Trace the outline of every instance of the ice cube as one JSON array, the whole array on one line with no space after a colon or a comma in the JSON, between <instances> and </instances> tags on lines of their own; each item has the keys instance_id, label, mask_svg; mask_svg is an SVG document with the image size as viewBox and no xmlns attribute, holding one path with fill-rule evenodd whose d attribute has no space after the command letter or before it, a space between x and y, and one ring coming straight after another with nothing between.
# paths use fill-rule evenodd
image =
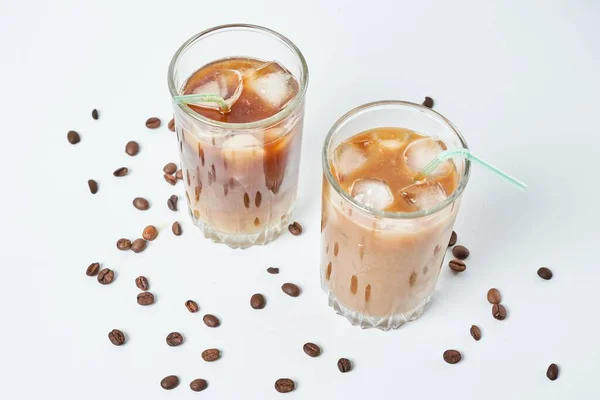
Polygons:
<instances>
[{"instance_id":1,"label":"ice cube","mask_svg":"<svg viewBox=\"0 0 600 400\"><path fill-rule=\"evenodd\" d=\"M192 91L192 94L215 94L223 98L230 108L232 107L241 95L243 88L243 84L242 75L239 71L230 69L219 69L211 73L203 79L199 86ZM193 104L206 108L218 110L220 109L218 104L211 102L196 102Z\"/></svg>"},{"instance_id":2,"label":"ice cube","mask_svg":"<svg viewBox=\"0 0 600 400\"><path fill-rule=\"evenodd\" d=\"M437 140L430 138L424 138L410 143L405 150L404 154L404 158L409 168L416 173L420 172L431 161L440 153L447 149L446 145L441 140ZM434 176L441 176L449 174L453 167L451 161L447 160L438 166L431 174Z\"/></svg>"},{"instance_id":3,"label":"ice cube","mask_svg":"<svg viewBox=\"0 0 600 400\"><path fill-rule=\"evenodd\" d=\"M417 210L426 210L433 207L447 198L446 193L440 182L425 181L416 183L403 188L400 192L400 194L405 201Z\"/></svg>"},{"instance_id":4,"label":"ice cube","mask_svg":"<svg viewBox=\"0 0 600 400\"><path fill-rule=\"evenodd\" d=\"M351 196L358 202L364 205L364 206L378 210L383 210L391 205L394 200L393 196L388 186L384 181L376 179L358 179L351 185L350 192Z\"/></svg>"},{"instance_id":5,"label":"ice cube","mask_svg":"<svg viewBox=\"0 0 600 400\"><path fill-rule=\"evenodd\" d=\"M261 163L264 152L264 147L262 142L254 136L250 134L235 134L237 135L232 135L223 141L222 146L222 157L233 165L246 163L254 159L258 159Z\"/></svg>"},{"instance_id":6,"label":"ice cube","mask_svg":"<svg viewBox=\"0 0 600 400\"><path fill-rule=\"evenodd\" d=\"M245 74L245 87L252 90L266 103L279 110L281 109L294 97L298 90L298 84L294 77L281 65L274 61L265 63L256 69Z\"/></svg>"},{"instance_id":7,"label":"ice cube","mask_svg":"<svg viewBox=\"0 0 600 400\"><path fill-rule=\"evenodd\" d=\"M381 145L384 149L392 151L396 151L400 149L402 147L403 143L402 141L394 139L379 139L378 138L377 143Z\"/></svg>"},{"instance_id":8,"label":"ice cube","mask_svg":"<svg viewBox=\"0 0 600 400\"><path fill-rule=\"evenodd\" d=\"M350 174L355 170L362 166L367 161L367 155L364 150L355 145L346 143L342 143L335 149L334 158L334 165L340 182L344 180L344 177Z\"/></svg>"}]
</instances>

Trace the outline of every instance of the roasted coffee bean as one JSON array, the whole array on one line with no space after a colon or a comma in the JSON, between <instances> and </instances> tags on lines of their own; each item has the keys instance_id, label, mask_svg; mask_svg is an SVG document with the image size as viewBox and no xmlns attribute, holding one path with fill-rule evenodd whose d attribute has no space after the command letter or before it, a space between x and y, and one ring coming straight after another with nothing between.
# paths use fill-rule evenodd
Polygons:
<instances>
[{"instance_id":1,"label":"roasted coffee bean","mask_svg":"<svg viewBox=\"0 0 600 400\"><path fill-rule=\"evenodd\" d=\"M500 304L501 302L501 295L498 289L494 288L492 288L488 290L487 295L487 300L492 304Z\"/></svg>"},{"instance_id":2,"label":"roasted coffee bean","mask_svg":"<svg viewBox=\"0 0 600 400\"><path fill-rule=\"evenodd\" d=\"M96 181L92 179L88 180L88 185L89 189L92 194L96 194L98 191L98 185Z\"/></svg>"},{"instance_id":3,"label":"roasted coffee bean","mask_svg":"<svg viewBox=\"0 0 600 400\"><path fill-rule=\"evenodd\" d=\"M161 121L160 119L155 117L151 117L146 120L146 127L150 129L155 129L161 126Z\"/></svg>"},{"instance_id":4,"label":"roasted coffee bean","mask_svg":"<svg viewBox=\"0 0 600 400\"><path fill-rule=\"evenodd\" d=\"M537 272L538 276L545 280L550 280L553 276L553 274L551 270L545 267L540 267Z\"/></svg>"},{"instance_id":5,"label":"roasted coffee bean","mask_svg":"<svg viewBox=\"0 0 600 400\"><path fill-rule=\"evenodd\" d=\"M287 393L293 391L295 388L295 384L293 380L286 378L281 378L276 381L274 386L276 390L280 393Z\"/></svg>"},{"instance_id":6,"label":"roasted coffee bean","mask_svg":"<svg viewBox=\"0 0 600 400\"><path fill-rule=\"evenodd\" d=\"M559 374L559 370L557 365L553 363L548 367L546 374L547 378L553 381L557 379Z\"/></svg>"},{"instance_id":7,"label":"roasted coffee bean","mask_svg":"<svg viewBox=\"0 0 600 400\"><path fill-rule=\"evenodd\" d=\"M117 169L112 174L116 177L122 177L128 174L128 168L126 167L121 167Z\"/></svg>"},{"instance_id":8,"label":"roasted coffee bean","mask_svg":"<svg viewBox=\"0 0 600 400\"><path fill-rule=\"evenodd\" d=\"M431 108L433 107L434 103L433 99L430 97L426 96L424 101L423 101L422 105L426 107Z\"/></svg>"},{"instance_id":9,"label":"roasted coffee bean","mask_svg":"<svg viewBox=\"0 0 600 400\"><path fill-rule=\"evenodd\" d=\"M131 248L131 242L130 240L125 238L122 238L117 241L117 247L118 249L123 251L128 250Z\"/></svg>"},{"instance_id":10,"label":"roasted coffee bean","mask_svg":"<svg viewBox=\"0 0 600 400\"><path fill-rule=\"evenodd\" d=\"M477 341L479 341L481 338L481 331L479 327L475 325L472 325L470 329L470 333L473 338Z\"/></svg>"},{"instance_id":11,"label":"roasted coffee bean","mask_svg":"<svg viewBox=\"0 0 600 400\"><path fill-rule=\"evenodd\" d=\"M172 231L174 235L179 236L182 234L182 229L180 224L177 221L173 223L172 227Z\"/></svg>"},{"instance_id":12,"label":"roasted coffee bean","mask_svg":"<svg viewBox=\"0 0 600 400\"><path fill-rule=\"evenodd\" d=\"M97 278L98 282L104 285L106 285L112 283L114 279L114 272L108 268L104 268L98 272Z\"/></svg>"},{"instance_id":13,"label":"roasted coffee bean","mask_svg":"<svg viewBox=\"0 0 600 400\"><path fill-rule=\"evenodd\" d=\"M455 246L452 250L453 255L458 259L460 260L464 260L469 256L470 252L465 246L459 245Z\"/></svg>"},{"instance_id":14,"label":"roasted coffee bean","mask_svg":"<svg viewBox=\"0 0 600 400\"><path fill-rule=\"evenodd\" d=\"M128 155L133 156L137 155L139 151L139 144L135 141L129 141L126 145L125 151Z\"/></svg>"},{"instance_id":15,"label":"roasted coffee bean","mask_svg":"<svg viewBox=\"0 0 600 400\"><path fill-rule=\"evenodd\" d=\"M454 246L456 244L457 240L457 235L455 231L453 231L450 238L449 242L448 247Z\"/></svg>"},{"instance_id":16,"label":"roasted coffee bean","mask_svg":"<svg viewBox=\"0 0 600 400\"><path fill-rule=\"evenodd\" d=\"M504 320L506 317L507 313L505 307L501 304L494 304L492 308L492 313L494 318L498 320Z\"/></svg>"},{"instance_id":17,"label":"roasted coffee bean","mask_svg":"<svg viewBox=\"0 0 600 400\"><path fill-rule=\"evenodd\" d=\"M164 178L166 182L172 185L174 185L177 183L177 179L175 176L167 174L164 174Z\"/></svg>"},{"instance_id":18,"label":"roasted coffee bean","mask_svg":"<svg viewBox=\"0 0 600 400\"><path fill-rule=\"evenodd\" d=\"M178 332L172 332L168 334L166 338L166 342L169 346L174 347L181 345L183 342L183 336Z\"/></svg>"},{"instance_id":19,"label":"roasted coffee bean","mask_svg":"<svg viewBox=\"0 0 600 400\"><path fill-rule=\"evenodd\" d=\"M140 305L145 306L150 305L154 303L154 296L151 292L145 291L146 292L139 293L137 296L137 303Z\"/></svg>"},{"instance_id":20,"label":"roasted coffee bean","mask_svg":"<svg viewBox=\"0 0 600 400\"><path fill-rule=\"evenodd\" d=\"M313 343L308 342L303 345L303 349L306 354L311 357L316 357L320 355L321 354L321 350L319 346Z\"/></svg>"},{"instance_id":21,"label":"roasted coffee bean","mask_svg":"<svg viewBox=\"0 0 600 400\"><path fill-rule=\"evenodd\" d=\"M349 372L352 368L352 366L351 361L345 358L340 358L337 363L338 368L340 372L344 373Z\"/></svg>"},{"instance_id":22,"label":"roasted coffee bean","mask_svg":"<svg viewBox=\"0 0 600 400\"><path fill-rule=\"evenodd\" d=\"M135 280L136 287L143 291L147 291L149 288L149 283L146 277L144 276L138 276Z\"/></svg>"},{"instance_id":23,"label":"roasted coffee bean","mask_svg":"<svg viewBox=\"0 0 600 400\"><path fill-rule=\"evenodd\" d=\"M181 169L178 169L176 172L175 176L177 179L178 180L183 180L183 173Z\"/></svg>"},{"instance_id":24,"label":"roasted coffee bean","mask_svg":"<svg viewBox=\"0 0 600 400\"><path fill-rule=\"evenodd\" d=\"M443 354L443 358L447 363L451 364L455 364L459 362L460 362L462 357L460 352L456 350L446 350Z\"/></svg>"},{"instance_id":25,"label":"roasted coffee bean","mask_svg":"<svg viewBox=\"0 0 600 400\"><path fill-rule=\"evenodd\" d=\"M297 285L290 283L284 283L281 288L283 292L292 297L298 297L300 294L300 289Z\"/></svg>"},{"instance_id":26,"label":"roasted coffee bean","mask_svg":"<svg viewBox=\"0 0 600 400\"><path fill-rule=\"evenodd\" d=\"M173 174L177 171L177 166L175 163L171 162L169 163L167 163L163 168L163 172L166 174L172 175Z\"/></svg>"},{"instance_id":27,"label":"roasted coffee bean","mask_svg":"<svg viewBox=\"0 0 600 400\"><path fill-rule=\"evenodd\" d=\"M93 119L96 120L98 120L99 116L99 114L97 110L98 109L93 109L91 114Z\"/></svg>"},{"instance_id":28,"label":"roasted coffee bean","mask_svg":"<svg viewBox=\"0 0 600 400\"><path fill-rule=\"evenodd\" d=\"M199 309L199 307L195 301L191 300L187 300L185 303L185 307L189 310L188 311L192 313L196 313Z\"/></svg>"},{"instance_id":29,"label":"roasted coffee bean","mask_svg":"<svg viewBox=\"0 0 600 400\"><path fill-rule=\"evenodd\" d=\"M190 388L192 391L199 392L205 390L207 387L207 381L201 378L193 380L190 384Z\"/></svg>"},{"instance_id":30,"label":"roasted coffee bean","mask_svg":"<svg viewBox=\"0 0 600 400\"><path fill-rule=\"evenodd\" d=\"M89 276L95 276L98 274L100 265L98 262L91 263L88 267L86 271L86 275Z\"/></svg>"},{"instance_id":31,"label":"roasted coffee bean","mask_svg":"<svg viewBox=\"0 0 600 400\"><path fill-rule=\"evenodd\" d=\"M80 142L80 136L76 131L70 130L67 135L67 138L70 144L76 144Z\"/></svg>"},{"instance_id":32,"label":"roasted coffee bean","mask_svg":"<svg viewBox=\"0 0 600 400\"><path fill-rule=\"evenodd\" d=\"M143 238L144 239L148 241L152 241L157 237L158 233L157 229L153 225L149 225L144 228L142 236Z\"/></svg>"},{"instance_id":33,"label":"roasted coffee bean","mask_svg":"<svg viewBox=\"0 0 600 400\"><path fill-rule=\"evenodd\" d=\"M250 300L250 304L253 309L263 309L265 306L266 302L265 297L261 294L257 293L257 294L252 295Z\"/></svg>"},{"instance_id":34,"label":"roasted coffee bean","mask_svg":"<svg viewBox=\"0 0 600 400\"><path fill-rule=\"evenodd\" d=\"M302 230L302 226L297 222L294 222L288 226L288 228L291 234L295 236L297 236L301 234L303 229Z\"/></svg>"},{"instance_id":35,"label":"roasted coffee bean","mask_svg":"<svg viewBox=\"0 0 600 400\"><path fill-rule=\"evenodd\" d=\"M144 251L147 245L147 241L141 238L137 238L139 239L134 240L131 245L131 250L136 253L140 253L140 252Z\"/></svg>"},{"instance_id":36,"label":"roasted coffee bean","mask_svg":"<svg viewBox=\"0 0 600 400\"><path fill-rule=\"evenodd\" d=\"M173 118L169 121L168 125L168 129L173 132L175 132L175 122Z\"/></svg>"},{"instance_id":37,"label":"roasted coffee bean","mask_svg":"<svg viewBox=\"0 0 600 400\"><path fill-rule=\"evenodd\" d=\"M108 337L111 343L116 346L120 346L124 344L126 340L124 335L123 332L117 329L113 329L113 330L109 332Z\"/></svg>"},{"instance_id":38,"label":"roasted coffee bean","mask_svg":"<svg viewBox=\"0 0 600 400\"><path fill-rule=\"evenodd\" d=\"M267 270L268 273L273 274L278 274L279 272L279 268L275 267L269 267Z\"/></svg>"},{"instance_id":39,"label":"roasted coffee bean","mask_svg":"<svg viewBox=\"0 0 600 400\"><path fill-rule=\"evenodd\" d=\"M204 350L201 355L203 360L209 362L215 361L216 360L220 358L220 350L219 350L215 348L211 348L211 349Z\"/></svg>"},{"instance_id":40,"label":"roasted coffee bean","mask_svg":"<svg viewBox=\"0 0 600 400\"><path fill-rule=\"evenodd\" d=\"M171 375L166 377L161 380L160 384L163 389L169 390L173 389L179 385L179 379L177 376Z\"/></svg>"},{"instance_id":41,"label":"roasted coffee bean","mask_svg":"<svg viewBox=\"0 0 600 400\"><path fill-rule=\"evenodd\" d=\"M150 205L148 201L144 198L140 197L136 197L133 201L133 205L136 209L144 211L149 209L150 207Z\"/></svg>"},{"instance_id":42,"label":"roasted coffee bean","mask_svg":"<svg viewBox=\"0 0 600 400\"><path fill-rule=\"evenodd\" d=\"M209 327L214 328L219 326L221 324L220 323L219 319L215 316L211 314L205 314L203 318L203 322Z\"/></svg>"},{"instance_id":43,"label":"roasted coffee bean","mask_svg":"<svg viewBox=\"0 0 600 400\"><path fill-rule=\"evenodd\" d=\"M171 195L169 199L167 201L168 208L173 211L177 211L177 208L178 196L174 195Z\"/></svg>"},{"instance_id":44,"label":"roasted coffee bean","mask_svg":"<svg viewBox=\"0 0 600 400\"><path fill-rule=\"evenodd\" d=\"M455 272L462 272L466 270L466 265L463 261L454 259L449 262L449 267Z\"/></svg>"}]
</instances>

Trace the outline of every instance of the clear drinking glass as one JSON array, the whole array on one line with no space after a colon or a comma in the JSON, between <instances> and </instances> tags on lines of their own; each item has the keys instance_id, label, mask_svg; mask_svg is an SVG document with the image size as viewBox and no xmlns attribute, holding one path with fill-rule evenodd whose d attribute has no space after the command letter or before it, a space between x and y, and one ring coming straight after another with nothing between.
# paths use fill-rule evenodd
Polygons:
<instances>
[{"instance_id":1,"label":"clear drinking glass","mask_svg":"<svg viewBox=\"0 0 600 400\"><path fill-rule=\"evenodd\" d=\"M267 28L251 25L223 25L201 32L184 43L175 54L169 67L168 82L171 96L181 95L188 78L202 67L216 60L245 57L267 61L275 60L285 67L297 80L299 90L284 108L273 116L255 122L243 123L226 123L207 118L184 104L174 104L174 114L187 200L192 219L203 231L206 237L235 248L267 243L275 238L287 224L296 198L302 137L305 95L308 81L308 70L304 57L296 46L282 35ZM228 140L234 136L240 136L235 140Z\"/></svg>"},{"instance_id":2,"label":"clear drinking glass","mask_svg":"<svg viewBox=\"0 0 600 400\"><path fill-rule=\"evenodd\" d=\"M398 127L410 129L422 135L440 138L449 149L467 148L467 144L456 127L439 113L420 105L399 101L381 101L360 106L340 118L331 129L323 145L322 160L324 173L322 201L321 286L328 294L329 305L355 325L365 328L374 327L384 330L398 328L405 322L416 319L421 315L433 292L444 258L464 188L469 180L470 162L462 159L453 160L459 180L456 190L445 200L429 209L412 212L389 212L367 209L342 190L333 175L330 167L334 151L340 142L365 130L381 127Z\"/></svg>"}]
</instances>

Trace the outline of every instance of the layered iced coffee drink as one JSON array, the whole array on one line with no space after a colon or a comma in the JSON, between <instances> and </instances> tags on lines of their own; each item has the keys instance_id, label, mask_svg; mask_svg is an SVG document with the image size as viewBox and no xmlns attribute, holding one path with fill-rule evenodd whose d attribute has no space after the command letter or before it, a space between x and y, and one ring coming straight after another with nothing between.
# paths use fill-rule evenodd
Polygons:
<instances>
[{"instance_id":1,"label":"layered iced coffee drink","mask_svg":"<svg viewBox=\"0 0 600 400\"><path fill-rule=\"evenodd\" d=\"M185 95L206 95L202 99L174 105L175 122L187 201L192 219L203 229L205 236L233 247L245 247L270 241L287 225L296 197L302 137L304 98L308 76L305 62L297 48L282 36L264 28L249 26L226 26L203 32L184 44L173 60L170 71L170 87L174 97ZM219 102L211 101L210 96L219 98Z\"/></svg>"},{"instance_id":2,"label":"layered iced coffee drink","mask_svg":"<svg viewBox=\"0 0 600 400\"><path fill-rule=\"evenodd\" d=\"M364 327L395 328L421 315L434 289L459 207L460 197L468 178L469 163L461 159L446 161L425 177L420 171L434 158L445 149L466 147L465 142L452 124L436 112L414 104L399 102L381 102L367 105L354 110L339 120L326 139L323 157L324 178L323 182L322 215L321 284L328 294L330 305L353 323Z\"/></svg>"}]
</instances>

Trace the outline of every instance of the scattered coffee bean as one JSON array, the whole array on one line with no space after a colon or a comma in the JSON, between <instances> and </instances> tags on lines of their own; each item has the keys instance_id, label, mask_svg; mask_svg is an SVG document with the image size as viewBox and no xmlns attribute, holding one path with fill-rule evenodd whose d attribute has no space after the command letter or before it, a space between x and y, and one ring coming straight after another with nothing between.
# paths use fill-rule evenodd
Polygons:
<instances>
[{"instance_id":1,"label":"scattered coffee bean","mask_svg":"<svg viewBox=\"0 0 600 400\"><path fill-rule=\"evenodd\" d=\"M129 141L126 145L125 151L128 155L133 156L137 155L139 151L139 144L135 141Z\"/></svg>"},{"instance_id":2,"label":"scattered coffee bean","mask_svg":"<svg viewBox=\"0 0 600 400\"><path fill-rule=\"evenodd\" d=\"M302 232L302 227L298 222L294 222L287 227L292 235L297 236L301 234Z\"/></svg>"},{"instance_id":3,"label":"scattered coffee bean","mask_svg":"<svg viewBox=\"0 0 600 400\"><path fill-rule=\"evenodd\" d=\"M154 303L154 296L151 292L145 291L146 292L139 293L137 296L137 303L140 305L145 306L150 305Z\"/></svg>"},{"instance_id":4,"label":"scattered coffee bean","mask_svg":"<svg viewBox=\"0 0 600 400\"><path fill-rule=\"evenodd\" d=\"M183 180L183 173L181 169L177 170L175 175L178 181L179 180Z\"/></svg>"},{"instance_id":5,"label":"scattered coffee bean","mask_svg":"<svg viewBox=\"0 0 600 400\"><path fill-rule=\"evenodd\" d=\"M121 331L117 329L113 329L113 330L109 332L108 337L111 343L116 346L120 346L124 344L125 342L125 337L122 331Z\"/></svg>"},{"instance_id":6,"label":"scattered coffee bean","mask_svg":"<svg viewBox=\"0 0 600 400\"><path fill-rule=\"evenodd\" d=\"M161 126L161 121L160 119L155 117L151 117L146 120L146 127L150 129L155 129Z\"/></svg>"},{"instance_id":7,"label":"scattered coffee bean","mask_svg":"<svg viewBox=\"0 0 600 400\"><path fill-rule=\"evenodd\" d=\"M177 211L177 208L178 196L174 195L171 195L167 202L168 208L172 211Z\"/></svg>"},{"instance_id":8,"label":"scattered coffee bean","mask_svg":"<svg viewBox=\"0 0 600 400\"><path fill-rule=\"evenodd\" d=\"M114 279L114 272L108 268L104 268L98 272L97 278L98 282L104 285L106 285L112 283Z\"/></svg>"},{"instance_id":9,"label":"scattered coffee bean","mask_svg":"<svg viewBox=\"0 0 600 400\"><path fill-rule=\"evenodd\" d=\"M203 351L201 355L203 360L209 362L215 361L216 360L220 358L220 350L219 350L215 348L211 348L213 349L208 349Z\"/></svg>"},{"instance_id":10,"label":"scattered coffee bean","mask_svg":"<svg viewBox=\"0 0 600 400\"><path fill-rule=\"evenodd\" d=\"M168 128L170 131L175 132L175 123L174 119L171 119L168 124Z\"/></svg>"},{"instance_id":11,"label":"scattered coffee bean","mask_svg":"<svg viewBox=\"0 0 600 400\"><path fill-rule=\"evenodd\" d=\"M144 251L147 245L147 241L141 238L137 238L139 239L134 240L131 245L131 250L136 253L140 253L140 252Z\"/></svg>"},{"instance_id":12,"label":"scattered coffee bean","mask_svg":"<svg viewBox=\"0 0 600 400\"><path fill-rule=\"evenodd\" d=\"M172 175L173 174L177 171L177 166L175 163L171 162L169 163L167 163L163 168L163 172L166 174Z\"/></svg>"},{"instance_id":13,"label":"scattered coffee bean","mask_svg":"<svg viewBox=\"0 0 600 400\"><path fill-rule=\"evenodd\" d=\"M473 338L477 341L479 341L481 338L481 331L479 327L475 325L472 325L470 329L470 333Z\"/></svg>"},{"instance_id":14,"label":"scattered coffee bean","mask_svg":"<svg viewBox=\"0 0 600 400\"><path fill-rule=\"evenodd\" d=\"M424 101L423 101L422 105L426 107L431 108L433 107L434 103L433 99L430 97L426 96Z\"/></svg>"},{"instance_id":15,"label":"scattered coffee bean","mask_svg":"<svg viewBox=\"0 0 600 400\"><path fill-rule=\"evenodd\" d=\"M128 174L128 168L126 167L121 167L117 169L112 174L116 177L122 177Z\"/></svg>"},{"instance_id":16,"label":"scattered coffee bean","mask_svg":"<svg viewBox=\"0 0 600 400\"><path fill-rule=\"evenodd\" d=\"M553 274L551 270L545 267L540 267L537 272L538 276L545 280L550 280L553 276Z\"/></svg>"},{"instance_id":17,"label":"scattered coffee bean","mask_svg":"<svg viewBox=\"0 0 600 400\"><path fill-rule=\"evenodd\" d=\"M275 267L269 267L267 270L268 273L273 274L278 274L279 272L279 268Z\"/></svg>"},{"instance_id":18,"label":"scattered coffee bean","mask_svg":"<svg viewBox=\"0 0 600 400\"><path fill-rule=\"evenodd\" d=\"M157 237L158 233L157 229L153 225L149 225L144 228L142 236L143 238L144 239L148 241L152 241Z\"/></svg>"},{"instance_id":19,"label":"scattered coffee bean","mask_svg":"<svg viewBox=\"0 0 600 400\"><path fill-rule=\"evenodd\" d=\"M164 178L166 182L172 185L174 185L177 183L177 179L175 176L167 174L164 174Z\"/></svg>"},{"instance_id":20,"label":"scattered coffee bean","mask_svg":"<svg viewBox=\"0 0 600 400\"><path fill-rule=\"evenodd\" d=\"M192 313L196 313L199 309L199 307L195 301L191 300L187 300L185 303L185 307L189 310L188 311Z\"/></svg>"},{"instance_id":21,"label":"scattered coffee bean","mask_svg":"<svg viewBox=\"0 0 600 400\"><path fill-rule=\"evenodd\" d=\"M203 318L203 322L209 327L214 328L219 326L221 324L220 323L219 319L215 316L211 314L205 314Z\"/></svg>"},{"instance_id":22,"label":"scattered coffee bean","mask_svg":"<svg viewBox=\"0 0 600 400\"><path fill-rule=\"evenodd\" d=\"M504 320L506 317L507 313L505 307L501 304L494 304L492 308L492 313L494 318L498 320Z\"/></svg>"},{"instance_id":23,"label":"scattered coffee bean","mask_svg":"<svg viewBox=\"0 0 600 400\"><path fill-rule=\"evenodd\" d=\"M166 338L166 342L169 346L174 347L181 345L183 342L183 336L178 332L172 332L168 334Z\"/></svg>"},{"instance_id":24,"label":"scattered coffee bean","mask_svg":"<svg viewBox=\"0 0 600 400\"><path fill-rule=\"evenodd\" d=\"M470 252L465 246L459 245L455 246L452 250L453 255L458 259L460 260L464 260L469 256Z\"/></svg>"},{"instance_id":25,"label":"scattered coffee bean","mask_svg":"<svg viewBox=\"0 0 600 400\"><path fill-rule=\"evenodd\" d=\"M287 393L293 391L295 388L295 384L293 380L286 378L279 378L275 383L275 389L280 393Z\"/></svg>"},{"instance_id":26,"label":"scattered coffee bean","mask_svg":"<svg viewBox=\"0 0 600 400\"><path fill-rule=\"evenodd\" d=\"M89 276L95 276L98 274L100 265L98 262L91 263L88 267L86 271L86 275Z\"/></svg>"},{"instance_id":27,"label":"scattered coffee bean","mask_svg":"<svg viewBox=\"0 0 600 400\"><path fill-rule=\"evenodd\" d=\"M117 247L118 249L123 251L128 250L131 248L131 242L130 240L125 238L122 238L117 241Z\"/></svg>"},{"instance_id":28,"label":"scattered coffee bean","mask_svg":"<svg viewBox=\"0 0 600 400\"><path fill-rule=\"evenodd\" d=\"M454 246L456 244L457 240L457 235L455 231L453 231L450 238L449 242L448 247Z\"/></svg>"},{"instance_id":29,"label":"scattered coffee bean","mask_svg":"<svg viewBox=\"0 0 600 400\"><path fill-rule=\"evenodd\" d=\"M553 363L548 367L546 374L547 378L553 381L557 379L559 374L559 370L557 365Z\"/></svg>"},{"instance_id":30,"label":"scattered coffee bean","mask_svg":"<svg viewBox=\"0 0 600 400\"><path fill-rule=\"evenodd\" d=\"M303 345L303 350L308 356L312 357L316 357L320 355L321 354L321 350L319 346L313 343L308 342Z\"/></svg>"},{"instance_id":31,"label":"scattered coffee bean","mask_svg":"<svg viewBox=\"0 0 600 400\"><path fill-rule=\"evenodd\" d=\"M137 197L133 200L133 205L136 209L144 211L149 209L150 207L149 203L145 198Z\"/></svg>"},{"instance_id":32,"label":"scattered coffee bean","mask_svg":"<svg viewBox=\"0 0 600 400\"><path fill-rule=\"evenodd\" d=\"M456 350L446 350L443 354L443 358L447 363L451 364L455 364L459 362L460 362L462 357L460 352Z\"/></svg>"},{"instance_id":33,"label":"scattered coffee bean","mask_svg":"<svg viewBox=\"0 0 600 400\"><path fill-rule=\"evenodd\" d=\"M179 223L177 221L173 223L172 227L172 231L174 235L179 236L182 234L182 229Z\"/></svg>"},{"instance_id":34,"label":"scattered coffee bean","mask_svg":"<svg viewBox=\"0 0 600 400\"><path fill-rule=\"evenodd\" d=\"M466 270L466 265L463 261L454 259L449 262L449 267L455 272L462 272Z\"/></svg>"},{"instance_id":35,"label":"scattered coffee bean","mask_svg":"<svg viewBox=\"0 0 600 400\"><path fill-rule=\"evenodd\" d=\"M92 179L88 180L88 185L89 189L92 194L96 194L98 191L98 185L96 181Z\"/></svg>"},{"instance_id":36,"label":"scattered coffee bean","mask_svg":"<svg viewBox=\"0 0 600 400\"><path fill-rule=\"evenodd\" d=\"M501 295L498 289L494 288L492 288L488 290L487 295L487 300L492 304L500 304L501 302Z\"/></svg>"},{"instance_id":37,"label":"scattered coffee bean","mask_svg":"<svg viewBox=\"0 0 600 400\"><path fill-rule=\"evenodd\" d=\"M98 120L99 116L99 114L97 110L98 109L93 109L91 114L93 119L96 120Z\"/></svg>"},{"instance_id":38,"label":"scattered coffee bean","mask_svg":"<svg viewBox=\"0 0 600 400\"><path fill-rule=\"evenodd\" d=\"M250 304L253 309L263 309L265 306L266 302L265 297L261 294L257 293L257 294L252 295L250 300Z\"/></svg>"},{"instance_id":39,"label":"scattered coffee bean","mask_svg":"<svg viewBox=\"0 0 600 400\"><path fill-rule=\"evenodd\" d=\"M135 280L136 287L143 291L147 291L149 288L149 283L146 277L144 276L138 276Z\"/></svg>"},{"instance_id":40,"label":"scattered coffee bean","mask_svg":"<svg viewBox=\"0 0 600 400\"><path fill-rule=\"evenodd\" d=\"M345 358L340 358L337 363L337 366L340 372L344 373L349 372L352 368L352 366L351 361Z\"/></svg>"},{"instance_id":41,"label":"scattered coffee bean","mask_svg":"<svg viewBox=\"0 0 600 400\"><path fill-rule=\"evenodd\" d=\"M297 285L290 283L284 283L281 288L283 292L292 297L298 297L300 294L300 289Z\"/></svg>"},{"instance_id":42,"label":"scattered coffee bean","mask_svg":"<svg viewBox=\"0 0 600 400\"><path fill-rule=\"evenodd\" d=\"M173 389L179 385L179 379L177 376L171 375L166 377L161 380L160 384L163 389L169 390Z\"/></svg>"},{"instance_id":43,"label":"scattered coffee bean","mask_svg":"<svg viewBox=\"0 0 600 400\"><path fill-rule=\"evenodd\" d=\"M67 138L70 144L76 144L80 142L80 136L76 131L70 130L67 135Z\"/></svg>"},{"instance_id":44,"label":"scattered coffee bean","mask_svg":"<svg viewBox=\"0 0 600 400\"><path fill-rule=\"evenodd\" d=\"M193 380L190 384L190 389L193 391L198 392L202 391L206 389L208 385L206 380L198 378L200 379L198 379Z\"/></svg>"}]
</instances>

